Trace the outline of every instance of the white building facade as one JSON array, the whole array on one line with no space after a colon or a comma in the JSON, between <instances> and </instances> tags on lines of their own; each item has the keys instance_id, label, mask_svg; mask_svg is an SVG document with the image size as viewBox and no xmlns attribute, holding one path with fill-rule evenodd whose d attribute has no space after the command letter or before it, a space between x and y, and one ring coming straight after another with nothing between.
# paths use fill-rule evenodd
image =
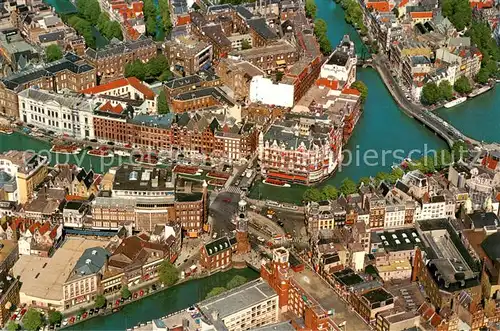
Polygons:
<instances>
[{"instance_id":1,"label":"white building facade","mask_svg":"<svg viewBox=\"0 0 500 331\"><path fill-rule=\"evenodd\" d=\"M350 39L347 34L342 40L339 46L334 51L322 66L320 76L322 78L326 78L332 80L336 80L345 83L341 85L350 86L356 79L356 73L357 57L355 51L354 43Z\"/></svg>"},{"instance_id":2,"label":"white building facade","mask_svg":"<svg viewBox=\"0 0 500 331\"><path fill-rule=\"evenodd\" d=\"M263 104L285 107L293 107L294 101L294 86L286 84L279 83L275 83L270 79L266 78L262 76L254 76L251 81L250 86L250 102L259 102Z\"/></svg>"},{"instance_id":3,"label":"white building facade","mask_svg":"<svg viewBox=\"0 0 500 331\"><path fill-rule=\"evenodd\" d=\"M49 131L52 131L60 135L67 135L81 139L94 139L93 115L94 105L93 100L82 96L72 92L56 93L38 89L30 88L23 91L18 94L19 102L19 114L22 121L35 127Z\"/></svg>"}]
</instances>

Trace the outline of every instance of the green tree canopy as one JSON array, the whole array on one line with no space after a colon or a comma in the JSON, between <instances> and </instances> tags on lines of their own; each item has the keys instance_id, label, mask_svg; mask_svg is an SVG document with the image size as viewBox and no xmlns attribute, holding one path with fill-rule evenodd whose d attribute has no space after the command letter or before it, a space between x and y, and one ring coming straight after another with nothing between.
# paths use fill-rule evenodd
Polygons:
<instances>
[{"instance_id":1,"label":"green tree canopy","mask_svg":"<svg viewBox=\"0 0 500 331\"><path fill-rule=\"evenodd\" d=\"M61 313L61 312L54 310L49 310L48 315L48 320L49 324L54 325L61 322L63 317L63 316Z\"/></svg>"},{"instance_id":2,"label":"green tree canopy","mask_svg":"<svg viewBox=\"0 0 500 331\"><path fill-rule=\"evenodd\" d=\"M247 281L248 280L244 277L239 275L237 275L231 279L227 284L226 286L228 290L238 287L246 283Z\"/></svg>"},{"instance_id":3,"label":"green tree canopy","mask_svg":"<svg viewBox=\"0 0 500 331\"><path fill-rule=\"evenodd\" d=\"M467 94L471 92L472 90L472 88L470 82L468 78L464 76L462 76L456 80L454 86L455 91L462 94Z\"/></svg>"},{"instance_id":4,"label":"green tree canopy","mask_svg":"<svg viewBox=\"0 0 500 331\"><path fill-rule=\"evenodd\" d=\"M22 320L24 328L29 331L34 331L39 329L43 324L41 313L33 308L30 308L25 314Z\"/></svg>"},{"instance_id":5,"label":"green tree canopy","mask_svg":"<svg viewBox=\"0 0 500 331\"><path fill-rule=\"evenodd\" d=\"M314 22L314 33L317 39L320 46L320 49L323 54L328 54L330 53L332 48L329 40L327 36L327 26L326 22L322 19L316 19Z\"/></svg>"},{"instance_id":6,"label":"green tree canopy","mask_svg":"<svg viewBox=\"0 0 500 331\"><path fill-rule=\"evenodd\" d=\"M447 100L451 100L453 97L453 88L448 80L444 80L440 82L438 86L440 94L441 99Z\"/></svg>"},{"instance_id":7,"label":"green tree canopy","mask_svg":"<svg viewBox=\"0 0 500 331\"><path fill-rule=\"evenodd\" d=\"M9 323L7 325L7 330L10 331L16 331L20 329L19 323L18 325L17 323L13 321L9 321Z\"/></svg>"},{"instance_id":8,"label":"green tree canopy","mask_svg":"<svg viewBox=\"0 0 500 331\"><path fill-rule=\"evenodd\" d=\"M170 110L168 106L168 103L166 98L165 91L162 89L160 92L160 93L157 100L157 112L160 114L166 114L170 112Z\"/></svg>"},{"instance_id":9,"label":"green tree canopy","mask_svg":"<svg viewBox=\"0 0 500 331\"><path fill-rule=\"evenodd\" d=\"M341 193L345 196L352 194L357 192L357 186L355 182L348 178L345 178L341 183L341 185L339 189Z\"/></svg>"},{"instance_id":10,"label":"green tree canopy","mask_svg":"<svg viewBox=\"0 0 500 331\"><path fill-rule=\"evenodd\" d=\"M107 301L104 295L97 295L95 299L95 307L97 308L101 308L105 306Z\"/></svg>"},{"instance_id":11,"label":"green tree canopy","mask_svg":"<svg viewBox=\"0 0 500 331\"><path fill-rule=\"evenodd\" d=\"M147 69L146 73L148 77L158 77L164 72L169 70L169 64L167 58L162 54L160 54L153 58L148 61L146 65Z\"/></svg>"},{"instance_id":12,"label":"green tree canopy","mask_svg":"<svg viewBox=\"0 0 500 331\"><path fill-rule=\"evenodd\" d=\"M47 61L48 62L52 62L60 59L64 56L63 55L61 48L58 45L54 44L53 45L49 45L45 50Z\"/></svg>"},{"instance_id":13,"label":"green tree canopy","mask_svg":"<svg viewBox=\"0 0 500 331\"><path fill-rule=\"evenodd\" d=\"M337 188L331 185L325 185L322 190L321 192L322 194L322 198L326 200L332 200L337 199L338 195L338 191Z\"/></svg>"},{"instance_id":14,"label":"green tree canopy","mask_svg":"<svg viewBox=\"0 0 500 331\"><path fill-rule=\"evenodd\" d=\"M368 94L368 88L364 82L360 81L357 80L351 84L351 87L359 91L361 95L361 101L364 103L366 101Z\"/></svg>"},{"instance_id":15,"label":"green tree canopy","mask_svg":"<svg viewBox=\"0 0 500 331\"><path fill-rule=\"evenodd\" d=\"M153 0L144 0L143 12L144 14L146 25L146 31L147 35L153 36L156 34L157 22L156 18L157 16L157 11L156 7L153 2Z\"/></svg>"},{"instance_id":16,"label":"green tree canopy","mask_svg":"<svg viewBox=\"0 0 500 331\"><path fill-rule=\"evenodd\" d=\"M316 17L317 7L314 0L306 0L305 5L305 9L307 17L314 19Z\"/></svg>"},{"instance_id":17,"label":"green tree canopy","mask_svg":"<svg viewBox=\"0 0 500 331\"><path fill-rule=\"evenodd\" d=\"M146 68L144 64L139 60L136 60L127 64L125 67L125 77L135 77L142 81L145 79L146 75Z\"/></svg>"},{"instance_id":18,"label":"green tree canopy","mask_svg":"<svg viewBox=\"0 0 500 331\"><path fill-rule=\"evenodd\" d=\"M441 99L441 92L436 83L432 82L425 84L422 89L421 100L422 103L426 105L431 105L436 103L440 101Z\"/></svg>"},{"instance_id":19,"label":"green tree canopy","mask_svg":"<svg viewBox=\"0 0 500 331\"><path fill-rule=\"evenodd\" d=\"M242 50L251 49L252 47L250 43L247 39L243 39L242 42Z\"/></svg>"},{"instance_id":20,"label":"green tree canopy","mask_svg":"<svg viewBox=\"0 0 500 331\"><path fill-rule=\"evenodd\" d=\"M468 0L444 0L441 2L442 8L442 12L444 16L448 18L458 31L460 31L471 24L472 18L472 11Z\"/></svg>"},{"instance_id":21,"label":"green tree canopy","mask_svg":"<svg viewBox=\"0 0 500 331\"><path fill-rule=\"evenodd\" d=\"M458 141L453 144L452 148L452 152L451 159L455 162L461 159L463 160L467 159L467 158L469 154L468 148L466 143L461 141Z\"/></svg>"},{"instance_id":22,"label":"green tree canopy","mask_svg":"<svg viewBox=\"0 0 500 331\"><path fill-rule=\"evenodd\" d=\"M303 200L304 200L308 202L313 201L320 201L322 198L322 194L320 190L316 188L312 187L309 187L303 194Z\"/></svg>"},{"instance_id":23,"label":"green tree canopy","mask_svg":"<svg viewBox=\"0 0 500 331\"><path fill-rule=\"evenodd\" d=\"M224 287L215 287L207 294L206 299L210 298L214 296L216 296L223 293L224 292L228 290Z\"/></svg>"},{"instance_id":24,"label":"green tree canopy","mask_svg":"<svg viewBox=\"0 0 500 331\"><path fill-rule=\"evenodd\" d=\"M121 293L121 297L124 299L128 299L132 294L129 289L127 285L123 286L120 292Z\"/></svg>"},{"instance_id":25,"label":"green tree canopy","mask_svg":"<svg viewBox=\"0 0 500 331\"><path fill-rule=\"evenodd\" d=\"M173 264L168 261L163 261L159 267L159 280L167 286L171 286L175 284L179 279L179 272Z\"/></svg>"},{"instance_id":26,"label":"green tree canopy","mask_svg":"<svg viewBox=\"0 0 500 331\"><path fill-rule=\"evenodd\" d=\"M172 24L170 14L170 9L168 0L159 0L159 12L161 16L162 20L162 23L164 31L168 34L171 30L172 28Z\"/></svg>"},{"instance_id":27,"label":"green tree canopy","mask_svg":"<svg viewBox=\"0 0 500 331\"><path fill-rule=\"evenodd\" d=\"M490 74L486 68L484 67L482 67L475 78L476 81L481 84L485 84L487 83L489 78L490 78Z\"/></svg>"}]
</instances>

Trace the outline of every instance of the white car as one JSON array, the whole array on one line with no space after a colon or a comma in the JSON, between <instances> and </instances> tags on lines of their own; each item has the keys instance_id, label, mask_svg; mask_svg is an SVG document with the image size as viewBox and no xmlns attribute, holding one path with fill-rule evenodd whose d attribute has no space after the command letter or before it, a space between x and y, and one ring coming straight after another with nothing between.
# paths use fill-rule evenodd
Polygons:
<instances>
[{"instance_id":1,"label":"white car","mask_svg":"<svg viewBox=\"0 0 500 331\"><path fill-rule=\"evenodd\" d=\"M66 326L68 323L68 319L67 318L62 321L62 326Z\"/></svg>"},{"instance_id":2,"label":"white car","mask_svg":"<svg viewBox=\"0 0 500 331\"><path fill-rule=\"evenodd\" d=\"M258 238L257 236L257 240L261 243L264 243L265 241L265 239L259 236Z\"/></svg>"},{"instance_id":3,"label":"white car","mask_svg":"<svg viewBox=\"0 0 500 331\"><path fill-rule=\"evenodd\" d=\"M217 238L217 234L218 233L214 232L212 238L215 239Z\"/></svg>"}]
</instances>

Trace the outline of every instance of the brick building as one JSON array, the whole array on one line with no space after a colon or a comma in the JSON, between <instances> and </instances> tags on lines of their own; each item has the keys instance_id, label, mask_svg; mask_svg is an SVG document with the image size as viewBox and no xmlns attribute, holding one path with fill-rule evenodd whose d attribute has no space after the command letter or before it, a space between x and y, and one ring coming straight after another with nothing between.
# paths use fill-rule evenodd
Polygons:
<instances>
[{"instance_id":1,"label":"brick building","mask_svg":"<svg viewBox=\"0 0 500 331\"><path fill-rule=\"evenodd\" d=\"M201 89L209 87L214 87L222 85L220 78L211 71L206 70L202 70L197 73L193 75L180 78L175 78L164 83L164 89L167 99L172 100L172 98L180 94L188 92L193 89Z\"/></svg>"},{"instance_id":2,"label":"brick building","mask_svg":"<svg viewBox=\"0 0 500 331\"><path fill-rule=\"evenodd\" d=\"M206 244L200 249L200 263L203 268L208 271L211 272L229 268L232 263L232 243L228 237L222 237Z\"/></svg>"},{"instance_id":3,"label":"brick building","mask_svg":"<svg viewBox=\"0 0 500 331\"><path fill-rule=\"evenodd\" d=\"M192 75L205 68L211 64L213 57L213 49L212 44L189 37L181 36L165 43L165 55L169 61L170 66L173 66L175 70L184 73L182 74Z\"/></svg>"},{"instance_id":4,"label":"brick building","mask_svg":"<svg viewBox=\"0 0 500 331\"><path fill-rule=\"evenodd\" d=\"M55 91L57 92L67 88L74 91L79 91L88 88L94 87L96 83L96 69L84 61L77 55L70 53L66 53L62 59L46 64L42 67L19 71L0 80L0 113L6 116L18 118L19 112L18 98L17 93L30 87L36 86L41 89Z\"/></svg>"},{"instance_id":5,"label":"brick building","mask_svg":"<svg viewBox=\"0 0 500 331\"><path fill-rule=\"evenodd\" d=\"M1 240L0 243L0 314L0 326L4 328L7 324L12 313L11 308L19 305L20 299L19 291L20 287L20 283L18 279L12 276L10 269L12 268L19 257L18 245L15 241L7 240Z\"/></svg>"},{"instance_id":6,"label":"brick building","mask_svg":"<svg viewBox=\"0 0 500 331\"><path fill-rule=\"evenodd\" d=\"M217 74L220 78L224 85L229 87L234 93L235 100L244 100L250 95L250 81L255 76L264 76L265 74L262 70L249 62L245 61L229 59L221 59L215 69Z\"/></svg>"},{"instance_id":7,"label":"brick building","mask_svg":"<svg viewBox=\"0 0 500 331\"><path fill-rule=\"evenodd\" d=\"M145 37L140 37L139 39L132 41L125 41L117 43L112 43L104 48L97 50L89 48L85 51L85 59L87 60L95 66L97 74L103 81L112 80L121 77L127 64L137 60L144 62L148 62L149 60L157 55L157 47L155 43L152 39Z\"/></svg>"},{"instance_id":8,"label":"brick building","mask_svg":"<svg viewBox=\"0 0 500 331\"><path fill-rule=\"evenodd\" d=\"M289 42L283 39L275 42L264 47L258 48L253 48L237 52L236 55L243 60L251 63L262 70L268 73L281 69L282 70L288 66L292 65L299 60L299 53L295 47Z\"/></svg>"}]
</instances>

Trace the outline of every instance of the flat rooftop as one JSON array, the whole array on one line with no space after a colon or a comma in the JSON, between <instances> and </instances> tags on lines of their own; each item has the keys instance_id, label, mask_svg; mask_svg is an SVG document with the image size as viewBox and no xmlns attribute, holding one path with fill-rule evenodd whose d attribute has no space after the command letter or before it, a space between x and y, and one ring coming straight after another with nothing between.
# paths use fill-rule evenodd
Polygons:
<instances>
[{"instance_id":1,"label":"flat rooftop","mask_svg":"<svg viewBox=\"0 0 500 331\"><path fill-rule=\"evenodd\" d=\"M372 290L363 294L362 297L366 298L371 304L375 303L384 302L389 301L387 300L393 299L393 295L384 289L382 288L379 288Z\"/></svg>"},{"instance_id":2,"label":"flat rooftop","mask_svg":"<svg viewBox=\"0 0 500 331\"><path fill-rule=\"evenodd\" d=\"M378 243L381 243L384 250L389 251L398 251L413 250L417 246L423 246L422 241L418 233L415 229L401 229L399 230L372 232L371 235L371 245Z\"/></svg>"},{"instance_id":3,"label":"flat rooftop","mask_svg":"<svg viewBox=\"0 0 500 331\"><path fill-rule=\"evenodd\" d=\"M19 276L22 283L20 292L32 297L56 301L63 301L63 285L69 276L77 261L86 249L94 247L104 247L107 243L106 241L92 240L81 238L68 238L60 248L56 250L55 254L50 258L34 256L20 255L19 259L13 267L13 273L15 277Z\"/></svg>"},{"instance_id":4,"label":"flat rooftop","mask_svg":"<svg viewBox=\"0 0 500 331\"><path fill-rule=\"evenodd\" d=\"M13 250L17 247L17 243L11 240L1 240L0 243L1 246L0 251L0 263L3 263L6 258L11 254Z\"/></svg>"},{"instance_id":5,"label":"flat rooftop","mask_svg":"<svg viewBox=\"0 0 500 331\"><path fill-rule=\"evenodd\" d=\"M236 313L277 296L277 294L266 282L261 279L257 279L246 284L216 296L203 301L198 304L198 307L203 314L209 318L210 318L213 311L217 311L221 320Z\"/></svg>"},{"instance_id":6,"label":"flat rooftop","mask_svg":"<svg viewBox=\"0 0 500 331\"><path fill-rule=\"evenodd\" d=\"M333 321L337 324L347 321L346 331L350 331L369 330L368 326L360 318L357 314L351 311L351 310L341 298L334 292L332 288L327 284L314 272L306 268L304 271L292 274L292 279L310 296L319 303L320 306L326 311L333 309L335 311L332 317Z\"/></svg>"},{"instance_id":7,"label":"flat rooftop","mask_svg":"<svg viewBox=\"0 0 500 331\"><path fill-rule=\"evenodd\" d=\"M276 55L288 53L295 52L297 51L295 47L287 41L283 40L278 41L273 43L268 46L243 50L236 53L244 59L259 58L265 56Z\"/></svg>"},{"instance_id":8,"label":"flat rooftop","mask_svg":"<svg viewBox=\"0 0 500 331\"><path fill-rule=\"evenodd\" d=\"M392 272L404 270L411 270L411 265L409 261L405 260L400 260L402 261L395 261L389 264L390 265L377 266L377 271L378 269L379 273Z\"/></svg>"}]
</instances>

